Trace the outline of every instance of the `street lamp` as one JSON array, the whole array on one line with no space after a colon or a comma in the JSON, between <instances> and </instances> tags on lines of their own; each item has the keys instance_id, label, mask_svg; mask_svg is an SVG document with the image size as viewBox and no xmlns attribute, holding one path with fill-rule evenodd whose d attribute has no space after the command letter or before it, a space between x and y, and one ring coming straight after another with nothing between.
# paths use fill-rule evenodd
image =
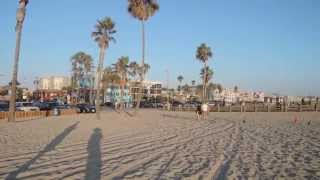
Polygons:
<instances>
[{"instance_id":1,"label":"street lamp","mask_svg":"<svg viewBox=\"0 0 320 180\"><path fill-rule=\"evenodd\" d=\"M20 51L21 38L21 34L26 12L26 7L28 3L28 0L19 0L19 8L17 9L16 20L16 25L15 29L16 33L16 43L14 60L14 64L12 78L10 103L9 112L9 121L15 121L15 116L16 96L16 85L17 87L16 81L17 83L18 66Z\"/></svg>"}]
</instances>

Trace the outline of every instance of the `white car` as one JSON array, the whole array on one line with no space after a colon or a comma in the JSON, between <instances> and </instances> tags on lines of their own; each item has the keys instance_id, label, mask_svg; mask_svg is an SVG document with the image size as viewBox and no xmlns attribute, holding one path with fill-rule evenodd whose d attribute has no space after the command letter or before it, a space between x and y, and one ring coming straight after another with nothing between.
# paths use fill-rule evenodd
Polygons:
<instances>
[{"instance_id":1,"label":"white car","mask_svg":"<svg viewBox=\"0 0 320 180\"><path fill-rule=\"evenodd\" d=\"M40 111L39 107L34 106L33 103L27 102L17 102L16 105L16 110L19 111L23 111L27 112L34 111Z\"/></svg>"}]
</instances>

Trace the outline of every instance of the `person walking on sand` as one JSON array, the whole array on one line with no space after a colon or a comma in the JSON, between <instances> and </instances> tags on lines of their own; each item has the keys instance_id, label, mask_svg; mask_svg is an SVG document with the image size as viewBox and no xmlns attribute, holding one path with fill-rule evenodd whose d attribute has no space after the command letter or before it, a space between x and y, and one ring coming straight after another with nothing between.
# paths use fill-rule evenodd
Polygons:
<instances>
[{"instance_id":1,"label":"person walking on sand","mask_svg":"<svg viewBox=\"0 0 320 180\"><path fill-rule=\"evenodd\" d=\"M201 105L201 107L202 115L203 119L207 119L208 115L208 104L204 103Z\"/></svg>"},{"instance_id":2,"label":"person walking on sand","mask_svg":"<svg viewBox=\"0 0 320 180\"><path fill-rule=\"evenodd\" d=\"M200 120L200 118L202 114L201 106L199 104L196 109L197 119L198 120Z\"/></svg>"}]
</instances>

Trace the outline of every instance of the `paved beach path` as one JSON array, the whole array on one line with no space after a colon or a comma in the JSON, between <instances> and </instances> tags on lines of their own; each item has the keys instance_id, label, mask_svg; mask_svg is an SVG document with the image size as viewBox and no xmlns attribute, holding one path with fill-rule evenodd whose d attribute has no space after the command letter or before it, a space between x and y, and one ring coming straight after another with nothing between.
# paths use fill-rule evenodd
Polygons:
<instances>
[{"instance_id":1,"label":"paved beach path","mask_svg":"<svg viewBox=\"0 0 320 180\"><path fill-rule=\"evenodd\" d=\"M95 120L93 115L87 115L56 117L40 120L27 121L18 123L0 123L0 179L320 179L320 113L211 113L207 121L197 121L194 113L182 113L148 110L142 110L136 117L128 113L104 112L102 120ZM299 121L294 122L295 116Z\"/></svg>"}]
</instances>

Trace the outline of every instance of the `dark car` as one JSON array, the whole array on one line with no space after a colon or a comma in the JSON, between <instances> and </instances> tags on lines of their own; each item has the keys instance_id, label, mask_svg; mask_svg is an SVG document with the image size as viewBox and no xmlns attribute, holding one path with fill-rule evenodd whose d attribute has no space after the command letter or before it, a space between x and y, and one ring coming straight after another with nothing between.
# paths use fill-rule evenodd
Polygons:
<instances>
[{"instance_id":1,"label":"dark car","mask_svg":"<svg viewBox=\"0 0 320 180\"><path fill-rule=\"evenodd\" d=\"M56 109L62 110L60 109L69 109L70 107L70 106L66 104L62 104L54 101L50 102L51 101L47 102L37 102L33 103L35 107L36 106L40 108L39 109L42 111L48 111Z\"/></svg>"},{"instance_id":2,"label":"dark car","mask_svg":"<svg viewBox=\"0 0 320 180\"><path fill-rule=\"evenodd\" d=\"M7 102L0 102L0 112L5 112L9 111L9 103Z\"/></svg>"},{"instance_id":3,"label":"dark car","mask_svg":"<svg viewBox=\"0 0 320 180\"><path fill-rule=\"evenodd\" d=\"M148 101L144 101L140 102L140 108L153 108L154 107L153 103L147 102Z\"/></svg>"},{"instance_id":4,"label":"dark car","mask_svg":"<svg viewBox=\"0 0 320 180\"><path fill-rule=\"evenodd\" d=\"M184 104L183 103L178 101L174 101L172 104L173 107L183 107Z\"/></svg>"},{"instance_id":5,"label":"dark car","mask_svg":"<svg viewBox=\"0 0 320 180\"><path fill-rule=\"evenodd\" d=\"M45 102L34 102L33 105L37 107L39 107L40 111L43 111L50 110L49 104Z\"/></svg>"},{"instance_id":6,"label":"dark car","mask_svg":"<svg viewBox=\"0 0 320 180\"><path fill-rule=\"evenodd\" d=\"M96 109L94 105L86 104L77 104L76 107L78 108L78 112L81 113L95 113L96 111Z\"/></svg>"}]
</instances>

